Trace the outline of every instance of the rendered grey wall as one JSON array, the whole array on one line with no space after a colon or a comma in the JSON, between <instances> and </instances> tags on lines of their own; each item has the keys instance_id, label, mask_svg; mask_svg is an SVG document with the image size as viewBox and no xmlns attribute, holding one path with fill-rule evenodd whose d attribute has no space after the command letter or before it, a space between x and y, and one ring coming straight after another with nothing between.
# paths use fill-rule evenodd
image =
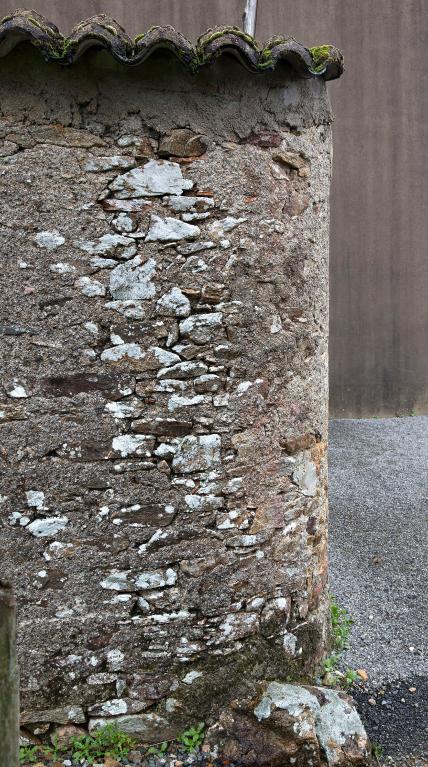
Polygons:
<instances>
[{"instance_id":1,"label":"rendered grey wall","mask_svg":"<svg viewBox=\"0 0 428 767\"><path fill-rule=\"evenodd\" d=\"M426 126L428 95L422 71L426 57L426 4L421 0L304 0L297 2L278 0L261 0L257 35L262 40L275 30L289 32L303 43L332 42L344 51L346 71L343 78L329 87L336 119L334 130L334 171L331 203L330 382L331 413L336 416L419 413L428 411L427 299L428 271L427 247L428 229L426 211L428 199L428 133Z\"/></svg>"},{"instance_id":2,"label":"rendered grey wall","mask_svg":"<svg viewBox=\"0 0 428 767\"><path fill-rule=\"evenodd\" d=\"M335 160L332 199L331 246L331 328L330 361L331 411L334 416L354 416L419 412L428 412L428 357L426 350L428 311L426 292L428 277L427 240L428 133L424 119L428 112L428 96L422 71L426 60L426 4L421 0L287 0L259 0L257 36L261 41L276 33L289 34L308 45L331 41L345 52L346 70L344 79L329 86L336 118L334 133ZM61 0L32 0L35 8L67 31L80 19L101 11L116 17L132 35L155 23L171 23L193 39L214 23L240 23L244 0L150 0L142 3L128 0L79 0L66 4ZM11 10L10 2L0 0L0 14Z\"/></svg>"},{"instance_id":3,"label":"rendered grey wall","mask_svg":"<svg viewBox=\"0 0 428 767\"><path fill-rule=\"evenodd\" d=\"M113 17L125 28L129 35L136 35L153 25L170 24L190 38L196 38L209 27L218 24L242 24L242 13L245 0L73 0L69 2L62 0L32 0L24 7L30 7L42 14L59 27L63 33L70 32L71 28L80 21L96 14L104 13ZM0 17L22 5L17 0L0 0Z\"/></svg>"}]
</instances>

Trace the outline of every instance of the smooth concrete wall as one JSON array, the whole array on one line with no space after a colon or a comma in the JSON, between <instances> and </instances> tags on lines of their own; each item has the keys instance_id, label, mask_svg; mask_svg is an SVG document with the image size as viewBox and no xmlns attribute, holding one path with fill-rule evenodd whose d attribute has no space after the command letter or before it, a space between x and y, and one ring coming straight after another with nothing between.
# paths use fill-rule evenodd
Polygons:
<instances>
[{"instance_id":1,"label":"smooth concrete wall","mask_svg":"<svg viewBox=\"0 0 428 767\"><path fill-rule=\"evenodd\" d=\"M330 364L331 410L334 416L428 413L428 299L428 218L426 213L428 201L428 95L424 71L426 67L427 6L424 0L302 0L297 2L278 0L261 0L257 34L262 39L279 29L291 34L307 45L331 41L344 51L346 70L343 79L329 86L336 118L334 133L334 170L331 225Z\"/></svg>"},{"instance_id":2,"label":"smooth concrete wall","mask_svg":"<svg viewBox=\"0 0 428 767\"><path fill-rule=\"evenodd\" d=\"M170 24L191 39L195 39L208 28L217 24L235 24L241 26L244 0L73 0L69 2L62 0L32 0L24 7L30 7L47 17L60 28L63 33L69 33L73 26L82 20L97 14L104 13L116 19L126 30L130 36L134 36L154 25ZM0 15L2 16L19 6L5 0L0 0Z\"/></svg>"},{"instance_id":3,"label":"smooth concrete wall","mask_svg":"<svg viewBox=\"0 0 428 767\"><path fill-rule=\"evenodd\" d=\"M330 41L345 51L346 76L329 87L336 116L334 176L332 194L331 255L331 333L330 356L331 410L333 416L428 413L428 303L427 299L428 271L427 247L428 235L428 133L426 126L428 95L426 84L426 2L418 0L259 0L257 36L261 41L276 33L291 34L307 46ZM150 0L138 3L127 0L77 0L67 4L60 0L32 0L35 8L67 31L81 18L103 11L115 17L133 35L155 23L171 23L193 39L209 26L218 23L240 23L245 0ZM10 3L0 0L0 14L11 10Z\"/></svg>"}]
</instances>

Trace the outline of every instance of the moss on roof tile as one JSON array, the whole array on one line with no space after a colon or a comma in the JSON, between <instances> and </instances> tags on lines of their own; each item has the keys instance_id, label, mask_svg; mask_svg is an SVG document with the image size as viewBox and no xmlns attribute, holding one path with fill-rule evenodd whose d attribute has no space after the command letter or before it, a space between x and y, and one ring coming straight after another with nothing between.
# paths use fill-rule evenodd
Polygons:
<instances>
[{"instance_id":1,"label":"moss on roof tile","mask_svg":"<svg viewBox=\"0 0 428 767\"><path fill-rule=\"evenodd\" d=\"M90 48L104 48L120 63L134 66L143 62L157 50L171 51L190 71L195 73L225 53L233 55L249 70L255 73L275 70L283 61L291 66L301 77L321 77L327 81L341 76L343 69L343 57L337 49L330 45L323 45L308 49L291 38L276 36L262 46L252 37L237 27L227 26L211 28L199 38L194 47L185 37L170 26L155 26L131 40L125 31L115 20L104 14L97 15L81 22L75 26L69 37L64 37L56 26L35 11L20 9L0 21L0 56L4 56L19 43L26 41L38 48L46 60L69 66Z\"/></svg>"}]
</instances>

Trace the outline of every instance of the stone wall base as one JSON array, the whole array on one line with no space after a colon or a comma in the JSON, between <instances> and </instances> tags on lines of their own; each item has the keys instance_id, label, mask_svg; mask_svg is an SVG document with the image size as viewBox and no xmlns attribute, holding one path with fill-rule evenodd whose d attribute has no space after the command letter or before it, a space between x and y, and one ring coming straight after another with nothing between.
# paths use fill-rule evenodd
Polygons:
<instances>
[{"instance_id":1,"label":"stone wall base","mask_svg":"<svg viewBox=\"0 0 428 767\"><path fill-rule=\"evenodd\" d=\"M272 682L265 685L257 701L234 702L228 711L224 711L218 721L208 732L208 740L219 744L222 755L243 767L282 767L287 764L296 767L344 767L368 764L370 751L369 741L351 697L342 692L326 688L294 685Z\"/></svg>"},{"instance_id":2,"label":"stone wall base","mask_svg":"<svg viewBox=\"0 0 428 767\"><path fill-rule=\"evenodd\" d=\"M216 722L207 731L205 745L208 753L218 752L220 759L224 759L224 763L248 767L363 767L370 763L370 743L352 698L343 692L323 687L305 686L275 682L261 684L258 695L252 699L231 702L230 706L222 711ZM90 724L89 728L93 733L100 724L115 722L118 728L136 738L139 744L150 745L169 734L161 729L156 731L156 717L152 716L151 728L146 715L136 716L121 716ZM21 743L38 743L49 734L50 740L61 746L67 746L73 737L85 734L86 730L82 726L70 725L59 725L52 731L49 724L33 727L31 731L22 731Z\"/></svg>"}]
</instances>

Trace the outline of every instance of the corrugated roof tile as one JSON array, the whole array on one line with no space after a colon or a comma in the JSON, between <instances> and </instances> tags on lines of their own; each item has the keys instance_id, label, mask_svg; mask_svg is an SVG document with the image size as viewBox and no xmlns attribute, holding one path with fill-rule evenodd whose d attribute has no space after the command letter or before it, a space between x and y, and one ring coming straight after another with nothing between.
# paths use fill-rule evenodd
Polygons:
<instances>
[{"instance_id":1,"label":"corrugated roof tile","mask_svg":"<svg viewBox=\"0 0 428 767\"><path fill-rule=\"evenodd\" d=\"M94 16L77 24L68 37L64 37L56 26L35 11L20 8L0 21L0 57L5 56L21 42L28 42L39 49L45 59L68 67L91 48L105 48L118 62L132 67L143 62L157 50L170 51L193 73L212 63L225 52L239 59L244 67L255 73L275 70L280 62L286 62L302 77L321 77L327 81L340 77L343 71L343 56L334 46L328 45L307 49L292 38L274 37L261 47L253 38L236 27L216 27L203 34L194 45L171 26L156 26L132 39L116 21L104 14Z\"/></svg>"}]
</instances>

